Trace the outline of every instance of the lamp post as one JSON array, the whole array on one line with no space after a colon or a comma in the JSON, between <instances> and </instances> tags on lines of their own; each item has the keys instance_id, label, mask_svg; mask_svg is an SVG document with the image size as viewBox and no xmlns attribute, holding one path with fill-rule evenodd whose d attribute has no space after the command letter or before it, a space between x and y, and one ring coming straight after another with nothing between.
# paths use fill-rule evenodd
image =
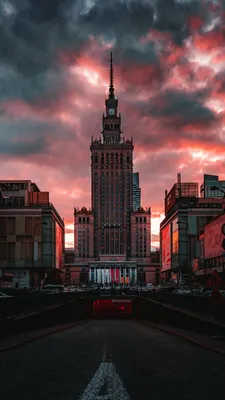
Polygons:
<instances>
[{"instance_id":1,"label":"lamp post","mask_svg":"<svg viewBox=\"0 0 225 400\"><path fill-rule=\"evenodd\" d=\"M190 241L191 230L188 222L184 221L177 221L178 226L180 224L186 225L188 229L188 244L189 258L188 256L189 266L188 272L189 280L189 285L192 282L191 277L191 262L192 258L191 255L192 257L191 246L191 239Z\"/></svg>"},{"instance_id":2,"label":"lamp post","mask_svg":"<svg viewBox=\"0 0 225 400\"><path fill-rule=\"evenodd\" d=\"M31 283L31 287L33 290L34 281L33 283L34 273L34 250L35 238L35 234L37 227L41 225L46 226L47 224L47 222L40 222L36 224L33 229L33 238L32 255L32 266Z\"/></svg>"}]
</instances>

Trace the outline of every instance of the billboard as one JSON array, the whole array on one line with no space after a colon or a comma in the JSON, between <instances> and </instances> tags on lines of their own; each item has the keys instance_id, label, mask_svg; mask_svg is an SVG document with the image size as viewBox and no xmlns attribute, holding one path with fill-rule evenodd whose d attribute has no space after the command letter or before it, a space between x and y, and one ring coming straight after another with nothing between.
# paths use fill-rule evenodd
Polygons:
<instances>
[{"instance_id":1,"label":"billboard","mask_svg":"<svg viewBox=\"0 0 225 400\"><path fill-rule=\"evenodd\" d=\"M169 224L164 228L162 229L161 233L161 237L162 255L162 267L161 272L171 269L171 241L170 228L170 224Z\"/></svg>"},{"instance_id":2,"label":"billboard","mask_svg":"<svg viewBox=\"0 0 225 400\"><path fill-rule=\"evenodd\" d=\"M216 257L221 256L223 252L222 243L224 236L222 233L222 227L225 222L225 216L224 214L219 218L218 218L207 225L205 226L204 231L204 244L205 258L207 259Z\"/></svg>"}]
</instances>

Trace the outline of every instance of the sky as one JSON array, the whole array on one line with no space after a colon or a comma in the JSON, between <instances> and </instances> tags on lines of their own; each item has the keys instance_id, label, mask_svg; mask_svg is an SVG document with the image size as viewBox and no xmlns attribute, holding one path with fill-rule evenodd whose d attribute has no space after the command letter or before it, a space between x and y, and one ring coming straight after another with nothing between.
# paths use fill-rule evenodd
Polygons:
<instances>
[{"instance_id":1,"label":"sky","mask_svg":"<svg viewBox=\"0 0 225 400\"><path fill-rule=\"evenodd\" d=\"M90 146L91 136L99 138L104 101L108 94L110 52L113 51L115 93L119 100L119 108L122 115L123 136L132 137L134 142L134 171L139 171L143 207L152 207L152 247L158 247L159 222L163 219L165 189L169 190L176 181L176 176L179 171L183 181L202 182L204 173L216 174L225 179L225 163L224 159L225 139L225 1L199 0L107 0L0 0L0 179L31 179L44 191L50 191L50 199L66 222L66 243L69 248L73 242L73 208L91 205L90 179Z\"/></svg>"}]
</instances>

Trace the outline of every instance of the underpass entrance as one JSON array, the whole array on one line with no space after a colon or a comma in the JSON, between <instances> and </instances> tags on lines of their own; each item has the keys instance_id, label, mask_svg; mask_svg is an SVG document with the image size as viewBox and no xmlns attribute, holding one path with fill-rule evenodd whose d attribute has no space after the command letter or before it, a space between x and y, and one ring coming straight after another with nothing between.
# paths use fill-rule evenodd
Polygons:
<instances>
[{"instance_id":1,"label":"underpass entrance","mask_svg":"<svg viewBox=\"0 0 225 400\"><path fill-rule=\"evenodd\" d=\"M133 307L132 300L126 299L100 299L98 300L94 300L93 303L93 318L132 318L133 314Z\"/></svg>"}]
</instances>

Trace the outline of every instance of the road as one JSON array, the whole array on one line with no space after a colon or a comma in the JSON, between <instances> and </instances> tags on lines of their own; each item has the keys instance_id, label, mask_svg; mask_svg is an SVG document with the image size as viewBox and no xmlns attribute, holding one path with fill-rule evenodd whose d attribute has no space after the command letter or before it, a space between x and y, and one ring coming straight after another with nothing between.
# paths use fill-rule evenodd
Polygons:
<instances>
[{"instance_id":1,"label":"road","mask_svg":"<svg viewBox=\"0 0 225 400\"><path fill-rule=\"evenodd\" d=\"M111 400L161 400L166 398L219 400L224 399L225 387L224 373L225 369L225 358L209 351L195 346L174 336L158 331L132 320L94 320L54 334L17 348L0 354L0 390L2 399L27 400L90 400L94 399Z\"/></svg>"}]
</instances>

